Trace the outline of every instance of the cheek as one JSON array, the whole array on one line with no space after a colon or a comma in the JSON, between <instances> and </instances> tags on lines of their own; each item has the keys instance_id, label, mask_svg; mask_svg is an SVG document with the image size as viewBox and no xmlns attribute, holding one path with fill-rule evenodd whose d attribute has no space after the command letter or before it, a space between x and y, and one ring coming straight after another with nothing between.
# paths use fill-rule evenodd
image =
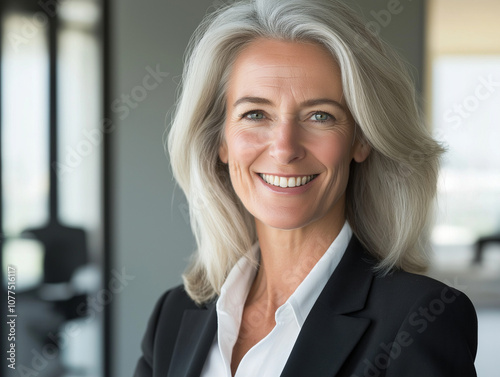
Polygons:
<instances>
[{"instance_id":1,"label":"cheek","mask_svg":"<svg viewBox=\"0 0 500 377\"><path fill-rule=\"evenodd\" d=\"M349 165L351 157L350 154L350 146L343 140L339 140L339 138L324 138L320 144L315 148L315 154L318 159L326 166L334 170L341 169Z\"/></svg>"},{"instance_id":2,"label":"cheek","mask_svg":"<svg viewBox=\"0 0 500 377\"><path fill-rule=\"evenodd\" d=\"M266 137L265 132L262 132L254 130L249 131L243 129L233 130L229 129L226 135L226 138L228 147L229 163L237 164L239 165L252 162L259 155L266 143Z\"/></svg>"}]
</instances>

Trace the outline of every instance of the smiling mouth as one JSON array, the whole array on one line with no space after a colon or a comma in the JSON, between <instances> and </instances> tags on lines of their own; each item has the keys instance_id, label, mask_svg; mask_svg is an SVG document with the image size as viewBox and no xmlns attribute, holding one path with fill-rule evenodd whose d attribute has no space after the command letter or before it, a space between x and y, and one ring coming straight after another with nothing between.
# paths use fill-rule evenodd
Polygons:
<instances>
[{"instance_id":1,"label":"smiling mouth","mask_svg":"<svg viewBox=\"0 0 500 377\"><path fill-rule=\"evenodd\" d=\"M283 177L275 175L259 173L259 176L268 184L284 188L290 188L295 187L302 186L307 184L318 176L318 174L308 175L304 176L288 177Z\"/></svg>"}]
</instances>

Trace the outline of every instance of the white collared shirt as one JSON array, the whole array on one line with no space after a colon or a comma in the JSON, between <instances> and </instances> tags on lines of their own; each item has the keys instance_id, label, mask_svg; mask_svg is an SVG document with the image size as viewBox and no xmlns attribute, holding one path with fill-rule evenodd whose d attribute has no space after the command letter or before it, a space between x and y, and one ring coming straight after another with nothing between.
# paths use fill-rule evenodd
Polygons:
<instances>
[{"instance_id":1,"label":"white collared shirt","mask_svg":"<svg viewBox=\"0 0 500 377\"><path fill-rule=\"evenodd\" d=\"M234 377L279 377L284 367L306 318L328 280L340 261L352 236L352 230L346 221L341 231L321 258L285 303L276 310L275 317L276 325L270 333L250 349L241 360ZM218 325L218 331L208 355L200 377L231 377L231 368L232 350L238 338L243 310L247 296L256 275L256 271L247 258L241 258L230 272L221 289L221 294L216 305ZM252 246L250 253L257 255L260 251L258 243Z\"/></svg>"}]
</instances>

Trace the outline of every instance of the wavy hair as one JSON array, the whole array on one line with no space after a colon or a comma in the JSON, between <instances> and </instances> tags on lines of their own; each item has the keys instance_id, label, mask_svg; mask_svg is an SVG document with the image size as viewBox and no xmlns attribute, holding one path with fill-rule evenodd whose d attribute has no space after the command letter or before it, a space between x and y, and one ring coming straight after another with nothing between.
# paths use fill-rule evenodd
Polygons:
<instances>
[{"instance_id":1,"label":"wavy hair","mask_svg":"<svg viewBox=\"0 0 500 377\"><path fill-rule=\"evenodd\" d=\"M218 150L224 134L226 89L231 66L240 51L251 42L260 38L316 43L330 51L340 68L345 99L357 125L358 133L371 147L371 153L363 163L352 162L346 194L346 217L356 236L378 260L377 270L384 275L394 269L422 272L428 265L430 213L435 194L440 155L444 150L430 135L417 104L415 89L408 68L398 55L365 26L364 22L346 5L336 0L255 0L233 2L207 15L194 34L188 46L181 87L168 138L168 148L173 174L188 199L191 226L198 246L183 277L186 291L194 301L201 304L216 297L229 272L239 258L245 255L257 238L254 219L244 207L232 188L227 167L219 159Z\"/></svg>"}]
</instances>

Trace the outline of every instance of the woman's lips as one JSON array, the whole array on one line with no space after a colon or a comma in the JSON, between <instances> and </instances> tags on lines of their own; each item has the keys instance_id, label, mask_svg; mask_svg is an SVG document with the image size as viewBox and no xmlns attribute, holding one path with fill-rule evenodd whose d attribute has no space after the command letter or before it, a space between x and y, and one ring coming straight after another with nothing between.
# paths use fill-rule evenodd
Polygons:
<instances>
[{"instance_id":1,"label":"woman's lips","mask_svg":"<svg viewBox=\"0 0 500 377\"><path fill-rule=\"evenodd\" d=\"M286 188L293 188L302 186L307 185L311 181L315 179L319 174L306 175L286 176L275 175L271 174L259 173L259 175L263 181L270 185L277 187Z\"/></svg>"},{"instance_id":2,"label":"woman's lips","mask_svg":"<svg viewBox=\"0 0 500 377\"><path fill-rule=\"evenodd\" d=\"M260 173L260 177L267 183L274 186L278 186L283 188L287 188L287 187L291 188L300 186L304 185L308 183L318 175L300 175L288 177L276 175Z\"/></svg>"}]
</instances>

